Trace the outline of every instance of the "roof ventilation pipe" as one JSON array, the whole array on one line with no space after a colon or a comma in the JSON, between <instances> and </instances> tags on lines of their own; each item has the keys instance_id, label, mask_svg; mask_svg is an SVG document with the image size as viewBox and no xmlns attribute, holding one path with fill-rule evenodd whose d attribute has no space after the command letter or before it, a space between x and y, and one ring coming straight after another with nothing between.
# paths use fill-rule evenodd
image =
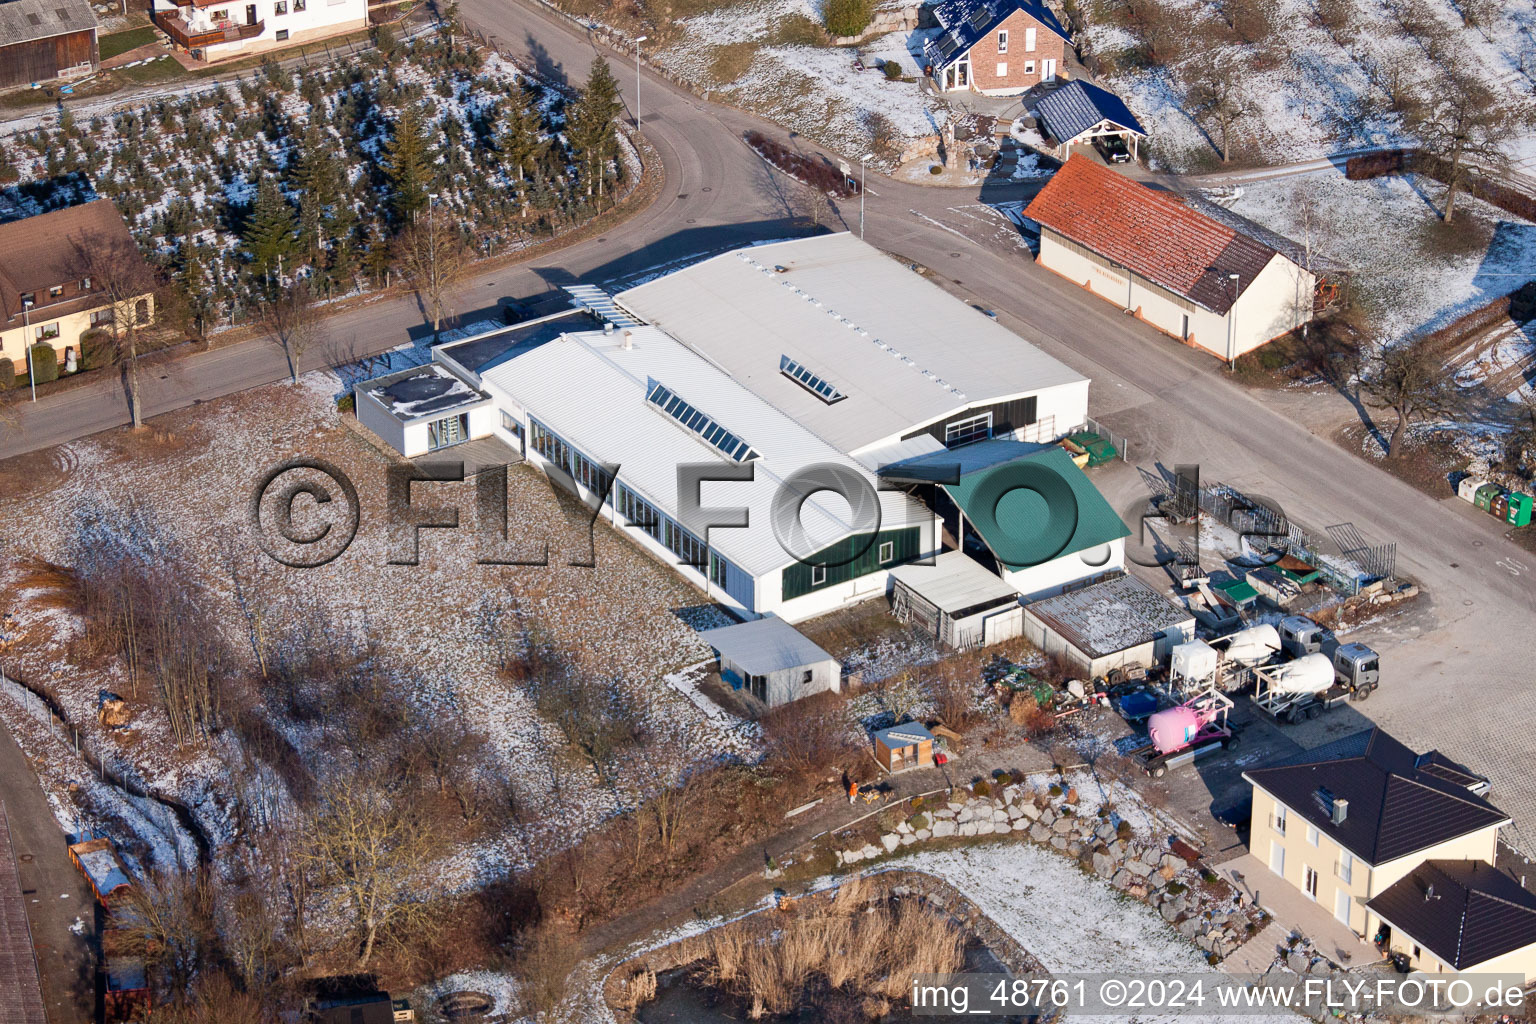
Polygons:
<instances>
[{"instance_id":1,"label":"roof ventilation pipe","mask_svg":"<svg viewBox=\"0 0 1536 1024\"><path fill-rule=\"evenodd\" d=\"M623 331L622 340L622 346L625 351L632 350L633 346L633 332L627 329Z\"/></svg>"},{"instance_id":2,"label":"roof ventilation pipe","mask_svg":"<svg viewBox=\"0 0 1536 1024\"><path fill-rule=\"evenodd\" d=\"M614 324L610 321L606 321L604 324L604 331L605 335L612 335L614 331Z\"/></svg>"}]
</instances>

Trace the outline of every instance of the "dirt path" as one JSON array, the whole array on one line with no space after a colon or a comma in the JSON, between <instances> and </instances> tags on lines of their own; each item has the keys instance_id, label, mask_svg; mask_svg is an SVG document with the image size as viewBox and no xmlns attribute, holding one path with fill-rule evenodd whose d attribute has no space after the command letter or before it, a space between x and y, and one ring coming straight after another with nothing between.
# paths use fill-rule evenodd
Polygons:
<instances>
[{"instance_id":1,"label":"dirt path","mask_svg":"<svg viewBox=\"0 0 1536 1024\"><path fill-rule=\"evenodd\" d=\"M727 894L733 889L755 880L763 881L769 858L781 862L825 833L848 827L915 795L946 792L998 767L1029 774L1050 768L1050 758L1039 749L1024 742L1004 750L969 745L964 755L953 757L948 765L910 771L886 778L895 792L880 804L848 803L845 792L827 786L820 805L791 820L787 828L762 843L749 846L682 886L582 934L582 950L589 957L603 952L621 954L630 944L696 917L708 917L750 897L744 891L734 900Z\"/></svg>"}]
</instances>

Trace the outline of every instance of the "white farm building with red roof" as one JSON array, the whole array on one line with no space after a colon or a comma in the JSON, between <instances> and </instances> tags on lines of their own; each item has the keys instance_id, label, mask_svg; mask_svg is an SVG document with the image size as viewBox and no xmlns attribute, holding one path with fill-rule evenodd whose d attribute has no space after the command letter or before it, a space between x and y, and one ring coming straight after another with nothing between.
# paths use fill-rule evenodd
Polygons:
<instances>
[{"instance_id":1,"label":"white farm building with red roof","mask_svg":"<svg viewBox=\"0 0 1536 1024\"><path fill-rule=\"evenodd\" d=\"M1130 312L1165 333L1229 361L1301 326L1313 318L1317 280L1299 246L1218 209L1204 212L1183 197L1135 181L1087 157L1073 155L1023 212L1041 225L1040 264Z\"/></svg>"}]
</instances>

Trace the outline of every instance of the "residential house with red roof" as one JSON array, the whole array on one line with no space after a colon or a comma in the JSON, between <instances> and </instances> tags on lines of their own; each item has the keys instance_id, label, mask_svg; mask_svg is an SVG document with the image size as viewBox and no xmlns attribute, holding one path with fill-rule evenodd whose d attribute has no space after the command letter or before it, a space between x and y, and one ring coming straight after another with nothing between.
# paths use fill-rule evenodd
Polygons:
<instances>
[{"instance_id":1,"label":"residential house with red roof","mask_svg":"<svg viewBox=\"0 0 1536 1024\"><path fill-rule=\"evenodd\" d=\"M1018 95L1041 83L1053 81L1066 72L1069 33L1042 0L943 0L932 8L941 32L924 44L925 73L941 91L969 90L989 95Z\"/></svg>"},{"instance_id":2,"label":"residential house with red roof","mask_svg":"<svg viewBox=\"0 0 1536 1024\"><path fill-rule=\"evenodd\" d=\"M1306 253L1292 242L1217 207L1139 183L1086 156L1073 155L1023 212L1041 225L1040 264L1121 307L1169 335L1229 361L1295 329L1313 318L1317 280Z\"/></svg>"}]
</instances>

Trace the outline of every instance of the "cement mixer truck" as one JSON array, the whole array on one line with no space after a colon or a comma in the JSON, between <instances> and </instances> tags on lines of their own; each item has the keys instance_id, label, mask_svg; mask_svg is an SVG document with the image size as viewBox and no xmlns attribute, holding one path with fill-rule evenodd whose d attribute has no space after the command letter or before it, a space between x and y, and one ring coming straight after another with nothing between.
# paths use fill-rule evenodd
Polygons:
<instances>
[{"instance_id":1,"label":"cement mixer truck","mask_svg":"<svg viewBox=\"0 0 1536 1024\"><path fill-rule=\"evenodd\" d=\"M1232 700L1213 687L1180 704L1152 714L1148 720L1148 743L1125 752L1151 777L1162 777L1169 770L1237 745L1238 736L1227 720L1233 705Z\"/></svg>"},{"instance_id":2,"label":"cement mixer truck","mask_svg":"<svg viewBox=\"0 0 1536 1024\"><path fill-rule=\"evenodd\" d=\"M1305 719L1314 719L1326 711L1333 710L1351 700L1365 700L1379 683L1378 659L1373 651L1359 644L1340 645L1330 654L1318 650L1278 665L1254 668L1255 688L1252 699L1257 709L1280 724L1296 724Z\"/></svg>"}]
</instances>

